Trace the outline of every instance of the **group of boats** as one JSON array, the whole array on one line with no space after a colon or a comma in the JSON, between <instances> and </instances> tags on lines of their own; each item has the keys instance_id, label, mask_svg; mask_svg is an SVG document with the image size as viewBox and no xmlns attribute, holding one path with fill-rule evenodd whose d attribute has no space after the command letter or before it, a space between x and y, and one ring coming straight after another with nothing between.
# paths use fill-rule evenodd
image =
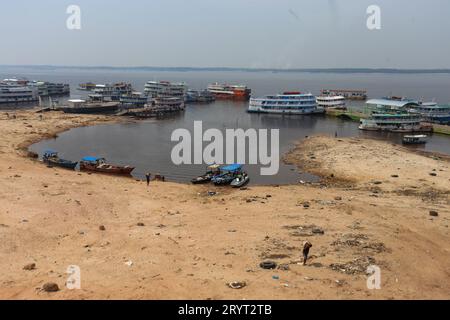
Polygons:
<instances>
[{"instance_id":1,"label":"group of boats","mask_svg":"<svg viewBox=\"0 0 450 320\"><path fill-rule=\"evenodd\" d=\"M369 117L361 120L359 128L362 130L375 131L406 132L433 132L433 123L440 124L450 124L450 105L439 105L435 102L424 102L395 97L387 97L382 99L371 99L366 102L370 113Z\"/></svg>"},{"instance_id":2,"label":"group of boats","mask_svg":"<svg viewBox=\"0 0 450 320\"><path fill-rule=\"evenodd\" d=\"M111 164L107 163L104 158L90 156L82 158L80 162L75 162L70 160L66 160L59 157L58 152L51 150L46 150L43 156L43 162L51 166L61 167L66 169L75 170L79 163L80 171L87 171L104 173L113 174L126 175L130 175L135 168L127 165L123 166Z\"/></svg>"},{"instance_id":3,"label":"group of boats","mask_svg":"<svg viewBox=\"0 0 450 320\"><path fill-rule=\"evenodd\" d=\"M224 166L215 165L209 166L205 174L195 178L190 181L194 184L203 184L212 182L216 186L230 185L235 188L239 188L244 186L249 183L250 179L248 174L243 170L242 165L236 164Z\"/></svg>"},{"instance_id":4,"label":"group of boats","mask_svg":"<svg viewBox=\"0 0 450 320\"><path fill-rule=\"evenodd\" d=\"M108 163L105 158L92 156L83 157L79 162L60 158L58 152L53 150L48 150L43 153L43 162L52 167L59 167L67 169L74 170L79 166L80 171L96 172L100 173L120 175L130 175L136 167L134 167L127 165L117 165ZM212 165L208 167L206 173L191 180L192 184L203 184L212 182L216 186L230 185L235 188L242 187L249 183L250 179L248 174L243 170L243 166L239 164L233 164L224 166Z\"/></svg>"}]
</instances>

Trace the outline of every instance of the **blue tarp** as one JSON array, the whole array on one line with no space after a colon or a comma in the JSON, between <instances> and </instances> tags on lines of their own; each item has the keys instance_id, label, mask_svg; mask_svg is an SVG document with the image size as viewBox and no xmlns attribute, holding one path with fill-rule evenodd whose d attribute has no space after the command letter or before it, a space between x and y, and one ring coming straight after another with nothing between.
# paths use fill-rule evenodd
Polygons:
<instances>
[{"instance_id":1,"label":"blue tarp","mask_svg":"<svg viewBox=\"0 0 450 320\"><path fill-rule=\"evenodd\" d=\"M91 162L95 162L101 159L101 158L89 156L88 157L84 157L82 160L82 161Z\"/></svg>"},{"instance_id":2,"label":"blue tarp","mask_svg":"<svg viewBox=\"0 0 450 320\"><path fill-rule=\"evenodd\" d=\"M227 166L221 168L221 170L225 171L229 171L233 172L234 171L238 171L242 169L242 165L238 164L235 164Z\"/></svg>"}]
</instances>

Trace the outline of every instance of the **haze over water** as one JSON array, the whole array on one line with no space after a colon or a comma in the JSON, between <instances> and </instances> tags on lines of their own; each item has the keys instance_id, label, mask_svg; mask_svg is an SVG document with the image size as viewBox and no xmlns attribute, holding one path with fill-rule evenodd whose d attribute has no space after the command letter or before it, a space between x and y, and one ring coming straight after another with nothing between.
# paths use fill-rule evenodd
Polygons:
<instances>
[{"instance_id":1,"label":"haze over water","mask_svg":"<svg viewBox=\"0 0 450 320\"><path fill-rule=\"evenodd\" d=\"M57 149L65 159L77 160L87 155L95 155L107 158L109 162L135 165L136 169L134 175L141 178L145 172L160 173L164 175L170 180L185 182L204 171L205 165L188 165L176 166L172 164L170 156L174 143L169 140L174 129L182 128L193 130L193 121L202 120L204 129L215 128L223 130L229 128L280 129L280 152L284 153L292 147L294 142L307 136L322 134L349 136L374 137L400 143L402 135L393 133L360 132L357 123L321 116L288 116L253 114L246 113L247 102L218 101L209 105L188 105L185 112L167 119L140 121L136 123L107 125L73 129L60 135L57 139L44 141L32 146L32 150L41 154L46 148ZM111 83L123 81L132 83L136 90L142 90L146 81L155 80L185 81L192 89L202 89L214 81L246 84L252 89L255 96L295 90L317 94L324 88L359 89L367 89L370 98L382 97L388 95L405 96L412 98L423 98L426 102L435 99L440 103L450 103L450 74L369 74L234 72L153 72L101 70L40 70L0 67L0 78L25 77L31 80L40 80L71 83L71 98L83 98L87 93L76 90L79 83L91 81L97 83ZM246 166L253 183L270 184L279 184L296 182L300 180L310 180L311 176L307 174L299 175L292 167L280 163L280 173L275 176L260 176L259 166ZM450 154L450 140L447 136L434 135L423 149ZM349 101L349 105L355 108L363 108L364 103Z\"/></svg>"}]
</instances>

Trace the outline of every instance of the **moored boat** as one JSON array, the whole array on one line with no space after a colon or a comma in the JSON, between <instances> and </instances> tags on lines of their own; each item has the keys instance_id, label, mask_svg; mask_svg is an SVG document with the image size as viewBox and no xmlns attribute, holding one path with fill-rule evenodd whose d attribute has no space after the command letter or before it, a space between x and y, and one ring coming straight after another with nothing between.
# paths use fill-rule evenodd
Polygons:
<instances>
[{"instance_id":1,"label":"moored boat","mask_svg":"<svg viewBox=\"0 0 450 320\"><path fill-rule=\"evenodd\" d=\"M299 92L286 92L283 94L271 95L260 98L251 98L249 105L248 112L253 113L274 113L292 115L323 114L326 110L322 107L318 107L316 101L316 97L310 93L306 94L303 94Z\"/></svg>"},{"instance_id":2,"label":"moored boat","mask_svg":"<svg viewBox=\"0 0 450 320\"><path fill-rule=\"evenodd\" d=\"M213 83L208 86L207 90L212 94L218 99L224 99L245 100L249 100L251 95L251 90L245 85L235 85L225 84Z\"/></svg>"},{"instance_id":3,"label":"moored boat","mask_svg":"<svg viewBox=\"0 0 450 320\"><path fill-rule=\"evenodd\" d=\"M421 115L423 121L440 124L450 124L450 105L439 105L435 102L419 102L419 106L412 106L408 111L408 112Z\"/></svg>"},{"instance_id":4,"label":"moored boat","mask_svg":"<svg viewBox=\"0 0 450 320\"><path fill-rule=\"evenodd\" d=\"M234 188L239 188L244 186L249 183L250 179L248 174L245 172L242 173L237 175L235 179L231 182L231 186Z\"/></svg>"},{"instance_id":5,"label":"moored boat","mask_svg":"<svg viewBox=\"0 0 450 320\"><path fill-rule=\"evenodd\" d=\"M75 162L59 158L58 154L56 151L50 150L46 150L43 156L43 162L46 163L51 166L55 166L69 169L74 170L79 162Z\"/></svg>"},{"instance_id":6,"label":"moored boat","mask_svg":"<svg viewBox=\"0 0 450 320\"><path fill-rule=\"evenodd\" d=\"M331 96L342 96L346 99L351 100L366 100L367 98L367 92L366 90L336 89L323 89L322 91L322 95Z\"/></svg>"},{"instance_id":7,"label":"moored boat","mask_svg":"<svg viewBox=\"0 0 450 320\"><path fill-rule=\"evenodd\" d=\"M190 181L194 184L201 184L210 182L212 178L220 174L220 166L218 165L213 165L208 167L206 173L203 175L193 179Z\"/></svg>"},{"instance_id":8,"label":"moored boat","mask_svg":"<svg viewBox=\"0 0 450 320\"><path fill-rule=\"evenodd\" d=\"M420 116L406 113L374 113L367 119L361 119L359 129L369 131L379 131L402 132L432 132L433 127L422 123Z\"/></svg>"},{"instance_id":9,"label":"moored boat","mask_svg":"<svg viewBox=\"0 0 450 320\"><path fill-rule=\"evenodd\" d=\"M242 165L236 164L232 164L234 165L230 165L220 168L221 174L215 176L210 180L216 185L227 185L231 183L237 176L237 175L242 173Z\"/></svg>"},{"instance_id":10,"label":"moored boat","mask_svg":"<svg viewBox=\"0 0 450 320\"><path fill-rule=\"evenodd\" d=\"M403 144L426 144L428 139L428 136L426 135L405 135L403 138Z\"/></svg>"},{"instance_id":11,"label":"moored boat","mask_svg":"<svg viewBox=\"0 0 450 320\"><path fill-rule=\"evenodd\" d=\"M84 157L80 162L80 170L85 171L91 171L105 173L113 174L128 175L136 168L129 166L123 166L108 164L104 158L94 157Z\"/></svg>"},{"instance_id":12,"label":"moored boat","mask_svg":"<svg viewBox=\"0 0 450 320\"><path fill-rule=\"evenodd\" d=\"M119 108L120 104L119 102L87 102L84 100L72 99L74 100L69 100L69 106L57 108L65 113L82 114L109 114L117 112Z\"/></svg>"},{"instance_id":13,"label":"moored boat","mask_svg":"<svg viewBox=\"0 0 450 320\"><path fill-rule=\"evenodd\" d=\"M327 109L333 109L346 110L346 106L345 97L341 96L327 95L317 96L316 100L318 107L319 107Z\"/></svg>"}]
</instances>

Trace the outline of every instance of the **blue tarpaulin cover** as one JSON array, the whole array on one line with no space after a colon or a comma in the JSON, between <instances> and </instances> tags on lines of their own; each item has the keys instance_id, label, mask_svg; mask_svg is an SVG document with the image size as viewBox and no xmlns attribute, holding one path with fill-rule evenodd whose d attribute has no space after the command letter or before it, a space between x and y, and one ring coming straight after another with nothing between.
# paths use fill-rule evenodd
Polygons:
<instances>
[{"instance_id":1,"label":"blue tarpaulin cover","mask_svg":"<svg viewBox=\"0 0 450 320\"><path fill-rule=\"evenodd\" d=\"M101 158L89 156L87 157L85 157L81 160L84 161L91 162L95 162L101 159Z\"/></svg>"},{"instance_id":2,"label":"blue tarpaulin cover","mask_svg":"<svg viewBox=\"0 0 450 320\"><path fill-rule=\"evenodd\" d=\"M226 166L221 168L221 170L226 171L237 171L241 169L242 169L242 165L238 164L231 164L233 165Z\"/></svg>"}]
</instances>

